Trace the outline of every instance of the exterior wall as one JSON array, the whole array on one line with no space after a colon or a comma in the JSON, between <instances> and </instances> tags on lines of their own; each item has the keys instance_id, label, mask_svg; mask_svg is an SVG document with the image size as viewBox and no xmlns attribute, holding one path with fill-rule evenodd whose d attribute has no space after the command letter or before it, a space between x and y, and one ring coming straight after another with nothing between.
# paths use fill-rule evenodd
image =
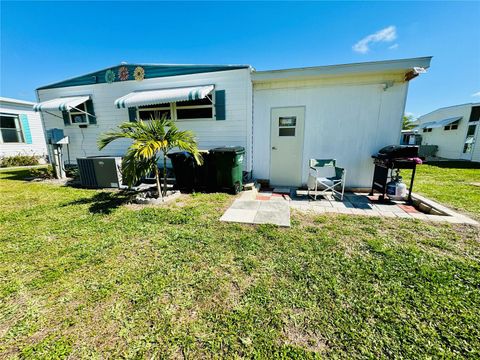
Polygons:
<instances>
[{"instance_id":1,"label":"exterior wall","mask_svg":"<svg viewBox=\"0 0 480 360\"><path fill-rule=\"evenodd\" d=\"M436 110L428 114L419 117L419 124L434 121L438 121L449 118L459 116L463 117L460 121L457 129L445 131L443 127L437 128L432 128L432 132L423 132L419 129L419 134L422 135L422 145L437 145L438 149L437 156L440 157L450 159L461 159L472 106L471 104L462 105L449 107ZM479 146L475 146L473 157L479 157Z\"/></svg>"},{"instance_id":2,"label":"exterior wall","mask_svg":"<svg viewBox=\"0 0 480 360\"><path fill-rule=\"evenodd\" d=\"M477 128L477 134L476 141L477 141L474 148L472 157L472 161L479 162L480 162L480 143L479 145L480 137L480 125L478 125Z\"/></svg>"},{"instance_id":3,"label":"exterior wall","mask_svg":"<svg viewBox=\"0 0 480 360\"><path fill-rule=\"evenodd\" d=\"M271 109L275 107L305 106L305 126L304 145L302 157L302 183L306 183L308 175L308 161L312 158L335 158L339 166L346 168L347 172L346 187L370 188L374 169L371 156L385 146L399 143L408 85L399 75L387 74L360 78L319 80L273 83L254 83L253 177L260 179L269 179L270 167L270 143ZM385 81L395 80L393 86L384 90ZM289 164L284 164L287 172Z\"/></svg>"},{"instance_id":4,"label":"exterior wall","mask_svg":"<svg viewBox=\"0 0 480 360\"><path fill-rule=\"evenodd\" d=\"M247 152L245 170L250 171L251 167L251 140L252 115L251 111L252 93L252 88L250 76L250 69L240 69L235 70L147 79L140 82L130 81L88 85L80 86L38 90L39 101L44 101L60 97L80 95L91 95L98 124L81 129L78 125L65 126L59 112L59 118L46 113L42 113L45 129L56 128L62 128L70 141L70 154L73 163L77 157L101 155L123 156L130 142L118 140L100 152L97 147L97 140L99 135L114 128L121 123L129 120L128 109L117 109L114 105L114 101L118 98L136 90L142 90L201 85L215 85L215 90L225 90L226 102L226 120L182 120L177 122L178 127L183 130L191 130L196 134L200 149L208 149L224 145L245 147Z\"/></svg>"},{"instance_id":5,"label":"exterior wall","mask_svg":"<svg viewBox=\"0 0 480 360\"><path fill-rule=\"evenodd\" d=\"M47 149L44 134L42 122L39 114L33 111L33 102L31 105L25 104L16 104L9 102L0 101L0 112L10 114L23 114L27 116L30 131L32 139L32 144L24 143L0 143L0 157L22 154L45 156L47 153Z\"/></svg>"}]
</instances>

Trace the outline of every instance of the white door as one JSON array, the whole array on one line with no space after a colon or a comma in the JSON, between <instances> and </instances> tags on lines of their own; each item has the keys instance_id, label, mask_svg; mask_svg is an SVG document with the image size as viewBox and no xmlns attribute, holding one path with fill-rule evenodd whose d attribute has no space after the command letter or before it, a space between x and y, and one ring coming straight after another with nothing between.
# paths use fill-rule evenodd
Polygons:
<instances>
[{"instance_id":1,"label":"white door","mask_svg":"<svg viewBox=\"0 0 480 360\"><path fill-rule=\"evenodd\" d=\"M462 151L461 158L467 160L471 160L473 155L473 151L475 146L477 134L477 130L479 123L478 121L474 121L476 122L471 122L468 124L466 137L465 140Z\"/></svg>"},{"instance_id":2,"label":"white door","mask_svg":"<svg viewBox=\"0 0 480 360\"><path fill-rule=\"evenodd\" d=\"M304 115L305 111L304 107L290 107L286 108L273 108L271 114L271 140L270 175L270 184L277 186L300 186L302 178L302 165L303 161L302 157L304 130Z\"/></svg>"}]
</instances>

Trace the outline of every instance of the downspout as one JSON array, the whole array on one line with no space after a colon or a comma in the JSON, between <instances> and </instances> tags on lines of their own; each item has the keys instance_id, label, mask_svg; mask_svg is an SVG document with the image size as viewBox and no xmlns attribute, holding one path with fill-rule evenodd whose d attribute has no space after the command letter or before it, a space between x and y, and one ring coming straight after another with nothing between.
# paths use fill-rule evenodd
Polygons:
<instances>
[{"instance_id":1,"label":"downspout","mask_svg":"<svg viewBox=\"0 0 480 360\"><path fill-rule=\"evenodd\" d=\"M252 79L252 72L256 71L252 67L250 73L249 79L250 77L251 99L251 142L250 146L251 156L251 168L250 179L253 179L253 168L254 160L253 162L254 152L254 87Z\"/></svg>"}]
</instances>

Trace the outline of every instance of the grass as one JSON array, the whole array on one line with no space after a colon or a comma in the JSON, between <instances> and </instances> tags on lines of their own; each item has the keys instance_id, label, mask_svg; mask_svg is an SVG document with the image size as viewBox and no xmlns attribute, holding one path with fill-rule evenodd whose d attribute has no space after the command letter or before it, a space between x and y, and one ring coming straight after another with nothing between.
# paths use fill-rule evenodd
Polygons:
<instances>
[{"instance_id":1,"label":"grass","mask_svg":"<svg viewBox=\"0 0 480 360\"><path fill-rule=\"evenodd\" d=\"M37 359L90 358L284 358L478 358L480 354L480 230L476 227L426 223L410 220L334 215L310 216L294 214L291 229L222 223L217 219L233 198L225 194L199 194L188 196L165 208L134 208L123 203L127 200L113 192L77 189L22 181L23 171L0 171L0 267L0 357Z\"/></svg>"},{"instance_id":2,"label":"grass","mask_svg":"<svg viewBox=\"0 0 480 360\"><path fill-rule=\"evenodd\" d=\"M480 165L473 162L439 162L434 165L422 165L417 167L417 173L415 177L414 192L422 194L429 198L436 200L450 207L466 214L480 221ZM404 181L409 185L409 171L403 170L407 179Z\"/></svg>"}]
</instances>

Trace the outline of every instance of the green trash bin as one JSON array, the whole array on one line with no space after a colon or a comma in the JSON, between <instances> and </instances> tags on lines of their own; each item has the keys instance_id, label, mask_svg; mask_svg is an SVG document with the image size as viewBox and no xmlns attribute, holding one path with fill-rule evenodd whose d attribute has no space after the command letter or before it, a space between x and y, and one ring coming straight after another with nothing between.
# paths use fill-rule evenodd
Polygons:
<instances>
[{"instance_id":1,"label":"green trash bin","mask_svg":"<svg viewBox=\"0 0 480 360\"><path fill-rule=\"evenodd\" d=\"M211 149L210 152L214 164L216 181L216 190L219 191L227 190L232 192L235 194L239 193L242 189L243 185L243 168L245 149L239 146L234 147L222 147Z\"/></svg>"}]
</instances>

